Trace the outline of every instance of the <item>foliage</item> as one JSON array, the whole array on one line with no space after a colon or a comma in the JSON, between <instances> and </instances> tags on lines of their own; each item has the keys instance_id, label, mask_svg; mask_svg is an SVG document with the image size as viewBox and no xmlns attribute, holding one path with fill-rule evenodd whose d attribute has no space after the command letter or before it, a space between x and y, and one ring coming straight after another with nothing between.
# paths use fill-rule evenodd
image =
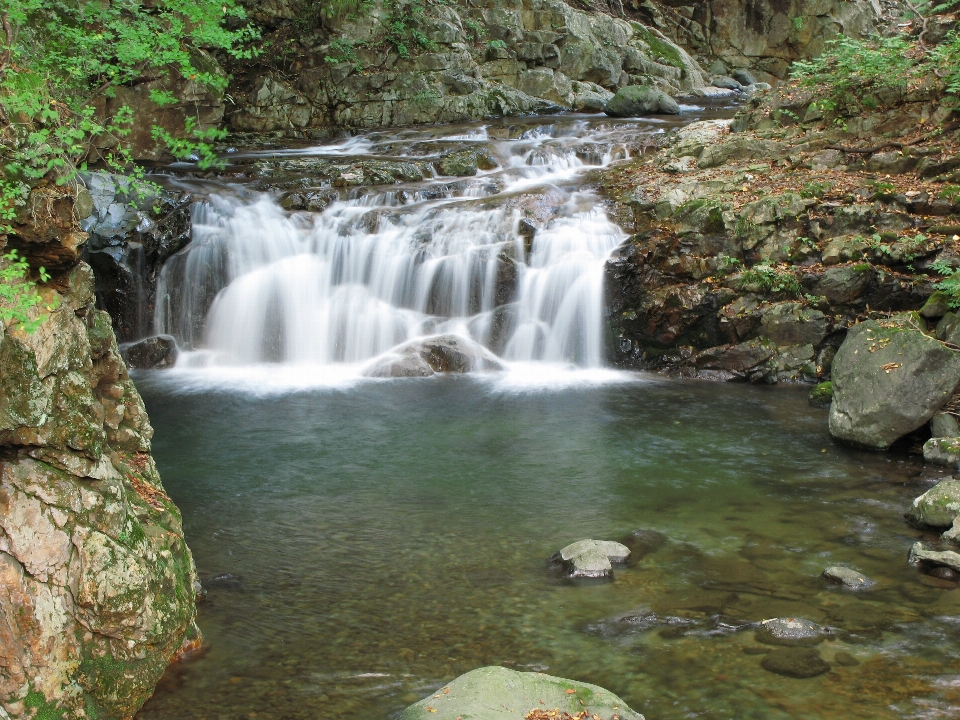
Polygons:
<instances>
[{"instance_id":1,"label":"foliage","mask_svg":"<svg viewBox=\"0 0 960 720\"><path fill-rule=\"evenodd\" d=\"M29 334L35 332L42 322L42 317L30 320L30 311L43 302L35 284L27 279L29 272L29 264L15 249L0 257L0 334L6 323L13 321ZM49 277L44 268L40 266L38 273L40 280L45 282Z\"/></svg>"},{"instance_id":2,"label":"foliage","mask_svg":"<svg viewBox=\"0 0 960 720\"><path fill-rule=\"evenodd\" d=\"M425 16L425 8L423 0L390 0L390 13L387 19L387 30L385 38L396 50L401 58L410 58L413 47L431 51L436 49L436 44L427 37L419 28L419 24Z\"/></svg>"},{"instance_id":3,"label":"foliage","mask_svg":"<svg viewBox=\"0 0 960 720\"><path fill-rule=\"evenodd\" d=\"M799 282L793 273L785 269L778 268L769 263L764 262L756 265L742 273L740 277L740 288L745 290L748 286L755 287L759 292L774 293L784 292L793 295L800 296L802 289Z\"/></svg>"},{"instance_id":4,"label":"foliage","mask_svg":"<svg viewBox=\"0 0 960 720\"><path fill-rule=\"evenodd\" d=\"M326 55L324 59L326 63L333 64L352 64L357 72L362 72L364 68L362 64L357 57L354 44L348 39L335 39L330 44L328 50L330 54Z\"/></svg>"},{"instance_id":5,"label":"foliage","mask_svg":"<svg viewBox=\"0 0 960 720\"><path fill-rule=\"evenodd\" d=\"M905 88L915 63L909 52L912 46L910 40L900 35L889 37L874 36L864 41L842 36L827 42L823 54L811 60L801 60L794 63L791 70L791 78L797 81L800 86L817 90L825 95L816 103L825 113L850 104L862 105L869 93L890 88Z\"/></svg>"},{"instance_id":6,"label":"foliage","mask_svg":"<svg viewBox=\"0 0 960 720\"><path fill-rule=\"evenodd\" d=\"M935 289L941 292L946 296L948 306L953 309L960 308L960 272L955 272L934 285Z\"/></svg>"}]
</instances>

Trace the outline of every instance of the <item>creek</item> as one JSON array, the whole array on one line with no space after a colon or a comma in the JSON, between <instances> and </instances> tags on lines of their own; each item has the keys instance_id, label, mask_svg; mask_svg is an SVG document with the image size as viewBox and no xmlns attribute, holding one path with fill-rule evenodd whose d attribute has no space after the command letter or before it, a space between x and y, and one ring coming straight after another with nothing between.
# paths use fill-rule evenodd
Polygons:
<instances>
[{"instance_id":1,"label":"creek","mask_svg":"<svg viewBox=\"0 0 960 720\"><path fill-rule=\"evenodd\" d=\"M627 121L572 115L372 133L322 144L235 154L236 159L423 160L452 148L481 147L499 167L462 180L439 176L387 188L344 190L321 212L285 212L273 196L225 180L169 179L204 195L194 210L194 240L165 265L158 288L156 330L173 334L184 349L175 369L135 374L156 431L152 446L166 488L183 512L185 531L208 595L198 615L208 645L202 655L169 669L140 720L388 718L463 672L489 663L547 672L606 686L651 720L690 718L947 718L960 713L960 592L954 584L919 575L905 558L918 533L903 522L902 512L939 474L910 457L878 455L835 446L827 435L825 412L808 407L805 389L678 381L606 367L602 266L625 236L583 181L584 172L642 152L660 134L695 119L729 116L730 108L689 108L682 119ZM363 372L401 342L439 333L466 336L495 352L507 366L500 372L404 379L366 378ZM766 672L752 623L771 617L804 617L831 628L819 649L831 672L803 681ZM643 530L648 549L607 584L570 585L546 563L550 554L578 538L621 539ZM818 575L833 564L852 565L878 582L860 594L829 585ZM522 232L525 217L539 227L531 238Z\"/></svg>"}]
</instances>

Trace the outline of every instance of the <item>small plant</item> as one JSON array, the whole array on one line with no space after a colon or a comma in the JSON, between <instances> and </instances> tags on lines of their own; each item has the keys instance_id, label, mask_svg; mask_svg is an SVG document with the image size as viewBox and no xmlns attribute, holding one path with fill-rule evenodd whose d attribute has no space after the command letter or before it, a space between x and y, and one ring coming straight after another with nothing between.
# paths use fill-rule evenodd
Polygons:
<instances>
[{"instance_id":1,"label":"small plant","mask_svg":"<svg viewBox=\"0 0 960 720\"><path fill-rule=\"evenodd\" d=\"M800 193L802 198L816 198L823 197L832 187L832 183L811 181L805 184Z\"/></svg>"},{"instance_id":2,"label":"small plant","mask_svg":"<svg viewBox=\"0 0 960 720\"><path fill-rule=\"evenodd\" d=\"M778 268L766 262L758 264L742 273L740 280L741 290L751 286L761 292L772 293L786 293L800 297L802 289L798 280L794 274L788 270Z\"/></svg>"},{"instance_id":3,"label":"small plant","mask_svg":"<svg viewBox=\"0 0 960 720\"><path fill-rule=\"evenodd\" d=\"M935 289L944 294L947 298L947 304L952 309L960 308L960 272L954 272L934 285Z\"/></svg>"},{"instance_id":4,"label":"small plant","mask_svg":"<svg viewBox=\"0 0 960 720\"><path fill-rule=\"evenodd\" d=\"M942 258L940 258L929 264L929 269L941 276L947 276L952 275L955 271L955 269L949 261Z\"/></svg>"},{"instance_id":5,"label":"small plant","mask_svg":"<svg viewBox=\"0 0 960 720\"><path fill-rule=\"evenodd\" d=\"M463 22L465 28L472 37L475 42L480 42L486 33L484 27L478 22L472 19L468 19Z\"/></svg>"},{"instance_id":6,"label":"small plant","mask_svg":"<svg viewBox=\"0 0 960 720\"><path fill-rule=\"evenodd\" d=\"M43 301L34 283L26 279L29 272L29 265L26 260L13 248L9 253L0 256L0 333L6 323L12 321L18 325L26 332L31 334L37 330L44 320L43 316L30 320L30 311L41 305ZM39 267L38 273L40 280L46 282L50 277L43 267ZM46 308L52 310L53 305ZM6 261L5 266L2 261Z\"/></svg>"},{"instance_id":7,"label":"small plant","mask_svg":"<svg viewBox=\"0 0 960 720\"><path fill-rule=\"evenodd\" d=\"M894 192L897 188L895 184L883 181L873 181L871 186L875 193L883 195L888 195Z\"/></svg>"},{"instance_id":8,"label":"small plant","mask_svg":"<svg viewBox=\"0 0 960 720\"><path fill-rule=\"evenodd\" d=\"M503 50L507 48L507 45L505 41L498 39L492 40L487 43L487 46L492 49Z\"/></svg>"},{"instance_id":9,"label":"small plant","mask_svg":"<svg viewBox=\"0 0 960 720\"><path fill-rule=\"evenodd\" d=\"M742 260L720 253L717 258L717 263L716 272L720 274L727 275L737 271L743 266Z\"/></svg>"},{"instance_id":10,"label":"small plant","mask_svg":"<svg viewBox=\"0 0 960 720\"><path fill-rule=\"evenodd\" d=\"M344 39L335 39L330 44L328 49L330 54L324 56L324 61L329 64L352 64L357 72L362 72L364 68L362 64L357 57L354 44L350 40Z\"/></svg>"}]
</instances>

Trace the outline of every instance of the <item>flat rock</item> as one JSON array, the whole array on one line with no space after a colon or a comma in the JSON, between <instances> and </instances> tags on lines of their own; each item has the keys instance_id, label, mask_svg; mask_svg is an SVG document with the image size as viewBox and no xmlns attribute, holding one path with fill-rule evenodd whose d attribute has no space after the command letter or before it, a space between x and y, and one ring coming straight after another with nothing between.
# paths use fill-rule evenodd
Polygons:
<instances>
[{"instance_id":1,"label":"flat rock","mask_svg":"<svg viewBox=\"0 0 960 720\"><path fill-rule=\"evenodd\" d=\"M830 666L820 656L817 651L809 648L782 648L769 653L761 660L761 667L768 671L782 676L801 679L815 677L830 671Z\"/></svg>"},{"instance_id":2,"label":"flat rock","mask_svg":"<svg viewBox=\"0 0 960 720\"><path fill-rule=\"evenodd\" d=\"M575 542L567 546L551 557L551 561L563 566L569 578L594 578L613 579L612 564L621 564L626 563L630 556L630 549L621 543L610 541L588 539Z\"/></svg>"},{"instance_id":3,"label":"flat rock","mask_svg":"<svg viewBox=\"0 0 960 720\"><path fill-rule=\"evenodd\" d=\"M497 666L490 666L476 669L461 676L429 696L405 709L399 720L522 720L532 709L555 710L575 716L584 711L603 720L644 720L642 715L631 710L621 698L598 686L534 672L520 672Z\"/></svg>"},{"instance_id":4,"label":"flat rock","mask_svg":"<svg viewBox=\"0 0 960 720\"><path fill-rule=\"evenodd\" d=\"M922 542L917 542L911 548L908 560L912 563L925 563L949 568L960 573L960 553L952 551L938 551L927 549Z\"/></svg>"},{"instance_id":5,"label":"flat rock","mask_svg":"<svg viewBox=\"0 0 960 720\"><path fill-rule=\"evenodd\" d=\"M813 645L818 644L824 640L827 634L827 629L809 620L802 618L774 618L760 622L756 632L756 639L764 644L790 646Z\"/></svg>"},{"instance_id":6,"label":"flat rock","mask_svg":"<svg viewBox=\"0 0 960 720\"><path fill-rule=\"evenodd\" d=\"M915 499L905 516L912 524L922 527L946 528L951 526L960 513L960 481L950 476L939 482L932 488Z\"/></svg>"},{"instance_id":7,"label":"flat rock","mask_svg":"<svg viewBox=\"0 0 960 720\"><path fill-rule=\"evenodd\" d=\"M925 425L952 395L960 379L960 355L948 349L936 340L913 328L921 322L916 316L904 315L883 322L869 321L857 324L849 331L832 364L833 399L829 419L829 431L835 438L871 448L885 449L901 437Z\"/></svg>"},{"instance_id":8,"label":"flat rock","mask_svg":"<svg viewBox=\"0 0 960 720\"><path fill-rule=\"evenodd\" d=\"M863 574L853 569L841 566L832 566L825 569L822 575L824 578L841 584L852 589L865 589L873 586L876 582Z\"/></svg>"}]
</instances>

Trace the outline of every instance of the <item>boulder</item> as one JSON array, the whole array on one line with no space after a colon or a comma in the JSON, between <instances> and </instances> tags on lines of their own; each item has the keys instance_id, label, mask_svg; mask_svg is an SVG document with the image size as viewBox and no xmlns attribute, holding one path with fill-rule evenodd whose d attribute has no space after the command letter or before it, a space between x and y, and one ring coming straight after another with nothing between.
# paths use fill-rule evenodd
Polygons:
<instances>
[{"instance_id":1,"label":"boulder","mask_svg":"<svg viewBox=\"0 0 960 720\"><path fill-rule=\"evenodd\" d=\"M932 438L956 438L960 437L960 423L957 418L953 413L943 412L936 415L931 419L930 424L931 434Z\"/></svg>"},{"instance_id":2,"label":"boulder","mask_svg":"<svg viewBox=\"0 0 960 720\"><path fill-rule=\"evenodd\" d=\"M739 91L743 87L741 83L731 77L721 76L713 77L712 84L715 87L726 89Z\"/></svg>"},{"instance_id":3,"label":"boulder","mask_svg":"<svg viewBox=\"0 0 960 720\"><path fill-rule=\"evenodd\" d=\"M925 318L935 319L944 317L950 309L948 296L944 293L940 291L933 292L920 310L920 315Z\"/></svg>"},{"instance_id":4,"label":"boulder","mask_svg":"<svg viewBox=\"0 0 960 720\"><path fill-rule=\"evenodd\" d=\"M801 679L815 677L830 671L830 666L820 656L817 651L809 648L781 648L765 655L761 663L761 667L768 671L782 676Z\"/></svg>"},{"instance_id":5,"label":"boulder","mask_svg":"<svg viewBox=\"0 0 960 720\"><path fill-rule=\"evenodd\" d=\"M604 109L605 114L614 117L636 117L654 114L680 114L679 105L667 94L651 86L632 85L621 88L610 100Z\"/></svg>"},{"instance_id":6,"label":"boulder","mask_svg":"<svg viewBox=\"0 0 960 720\"><path fill-rule=\"evenodd\" d=\"M744 86L756 85L758 82L757 78L748 70L743 68L739 68L731 71L731 76L735 81Z\"/></svg>"},{"instance_id":7,"label":"boulder","mask_svg":"<svg viewBox=\"0 0 960 720\"><path fill-rule=\"evenodd\" d=\"M612 563L623 564L627 562L630 556L630 549L623 544L611 541L595 540L581 540L565 547L559 552L553 555L550 560L563 568L570 578L594 578L613 579Z\"/></svg>"},{"instance_id":8,"label":"boulder","mask_svg":"<svg viewBox=\"0 0 960 720\"><path fill-rule=\"evenodd\" d=\"M960 356L913 327L919 326L915 316L906 315L883 322L869 321L856 325L849 331L832 364L833 399L829 421L830 434L835 438L868 447L882 449L928 422L952 395L960 379Z\"/></svg>"},{"instance_id":9,"label":"boulder","mask_svg":"<svg viewBox=\"0 0 960 720\"><path fill-rule=\"evenodd\" d=\"M921 527L950 527L960 512L960 481L950 477L939 482L932 488L915 499L905 516L911 523Z\"/></svg>"},{"instance_id":10,"label":"boulder","mask_svg":"<svg viewBox=\"0 0 960 720\"><path fill-rule=\"evenodd\" d=\"M827 334L827 319L823 313L800 303L788 302L774 304L761 310L761 320L760 335L767 337L780 347L810 344L819 345Z\"/></svg>"},{"instance_id":11,"label":"boulder","mask_svg":"<svg viewBox=\"0 0 960 720\"><path fill-rule=\"evenodd\" d=\"M572 92L571 105L572 109L578 112L585 112L596 113L603 112L607 104L614 95L614 93L594 83L576 81L572 83Z\"/></svg>"},{"instance_id":12,"label":"boulder","mask_svg":"<svg viewBox=\"0 0 960 720\"><path fill-rule=\"evenodd\" d=\"M761 621L757 628L755 636L757 641L772 645L799 646L816 645L823 641L829 632L826 628L803 618L774 618Z\"/></svg>"},{"instance_id":13,"label":"boulder","mask_svg":"<svg viewBox=\"0 0 960 720\"><path fill-rule=\"evenodd\" d=\"M422 377L438 373L463 373L479 371L497 371L505 369L503 365L489 350L472 340L451 334L418 339L399 346L377 359L362 372L363 376L375 378Z\"/></svg>"},{"instance_id":14,"label":"boulder","mask_svg":"<svg viewBox=\"0 0 960 720\"><path fill-rule=\"evenodd\" d=\"M924 460L929 463L948 467L957 468L960 461L960 437L946 437L940 436L931 438L925 442L922 449Z\"/></svg>"},{"instance_id":15,"label":"boulder","mask_svg":"<svg viewBox=\"0 0 960 720\"><path fill-rule=\"evenodd\" d=\"M947 312L938 323L936 327L936 335L939 340L954 345L960 346L960 316L953 312Z\"/></svg>"},{"instance_id":16,"label":"boulder","mask_svg":"<svg viewBox=\"0 0 960 720\"><path fill-rule=\"evenodd\" d=\"M136 342L124 344L119 347L121 355L129 367L139 369L162 369L171 367L175 365L179 353L175 339L169 335L156 335Z\"/></svg>"},{"instance_id":17,"label":"boulder","mask_svg":"<svg viewBox=\"0 0 960 720\"><path fill-rule=\"evenodd\" d=\"M831 381L824 381L816 385L809 394L808 401L811 406L825 408L830 406L833 396L833 387Z\"/></svg>"},{"instance_id":18,"label":"boulder","mask_svg":"<svg viewBox=\"0 0 960 720\"><path fill-rule=\"evenodd\" d=\"M960 572L960 553L952 551L938 551L927 549L922 542L916 542L911 548L909 556L909 562L917 564L923 564L947 567L956 572Z\"/></svg>"},{"instance_id":19,"label":"boulder","mask_svg":"<svg viewBox=\"0 0 960 720\"><path fill-rule=\"evenodd\" d=\"M773 141L735 135L723 142L707 147L699 158L698 167L704 169L722 166L730 161L741 161L753 159L771 160L777 157L778 144Z\"/></svg>"},{"instance_id":20,"label":"boulder","mask_svg":"<svg viewBox=\"0 0 960 720\"><path fill-rule=\"evenodd\" d=\"M450 152L441 157L436 164L437 171L443 175L461 177L475 175L478 170L490 170L497 167L497 163L487 151L482 149L465 149Z\"/></svg>"},{"instance_id":21,"label":"boulder","mask_svg":"<svg viewBox=\"0 0 960 720\"><path fill-rule=\"evenodd\" d=\"M563 716L578 716L585 711L589 717L604 720L643 720L643 716L630 709L622 699L598 686L539 673L517 671L497 666L490 666L476 669L461 676L417 703L405 708L399 720L520 720L534 708L547 712L558 711Z\"/></svg>"},{"instance_id":22,"label":"boulder","mask_svg":"<svg viewBox=\"0 0 960 720\"><path fill-rule=\"evenodd\" d=\"M838 583L853 589L864 589L874 586L875 582L863 574L853 569L841 566L832 566L825 569L821 575L826 579Z\"/></svg>"}]
</instances>

